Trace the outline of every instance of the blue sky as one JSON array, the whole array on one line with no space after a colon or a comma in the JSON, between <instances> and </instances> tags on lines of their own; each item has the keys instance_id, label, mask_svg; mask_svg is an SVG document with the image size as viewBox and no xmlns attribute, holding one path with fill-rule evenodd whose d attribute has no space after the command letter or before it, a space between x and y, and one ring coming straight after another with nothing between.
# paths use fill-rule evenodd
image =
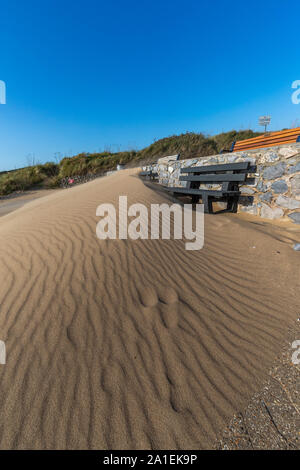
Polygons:
<instances>
[{"instance_id":1,"label":"blue sky","mask_svg":"<svg viewBox=\"0 0 300 470\"><path fill-rule=\"evenodd\" d=\"M292 82L300 79L300 63L299 30L300 4L296 1L269 0L246 2L238 0L206 2L199 0L140 0L30 1L0 1L0 80L5 81L7 89L7 103L0 106L0 170L23 166L33 159L40 162L54 160L54 154L69 155L84 151L100 151L109 147L113 150L144 147L159 138L187 131L202 132L212 134L233 129L248 128L258 129L257 119L260 114L270 114L272 118L271 130L300 125L300 105L291 104Z\"/></svg>"}]
</instances>

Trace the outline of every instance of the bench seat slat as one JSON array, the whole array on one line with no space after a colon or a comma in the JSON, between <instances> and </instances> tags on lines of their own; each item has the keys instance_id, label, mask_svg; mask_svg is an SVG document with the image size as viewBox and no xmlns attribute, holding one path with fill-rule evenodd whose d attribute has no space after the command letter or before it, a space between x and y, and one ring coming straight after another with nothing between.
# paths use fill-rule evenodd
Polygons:
<instances>
[{"instance_id":1,"label":"bench seat slat","mask_svg":"<svg viewBox=\"0 0 300 470\"><path fill-rule=\"evenodd\" d=\"M300 128L294 128L296 129L291 129L284 131L274 132L266 134L256 137L239 141L236 142L236 145L240 143L243 143L248 144L254 142L259 142L274 138L281 138L285 139L287 137L293 136L300 135Z\"/></svg>"},{"instance_id":2,"label":"bench seat slat","mask_svg":"<svg viewBox=\"0 0 300 470\"><path fill-rule=\"evenodd\" d=\"M242 141L236 142L234 149L240 146L246 146L255 145L257 144L270 142L272 143L284 141L291 141L295 140L298 136L300 134L294 134L296 135L284 136L270 137L263 139L255 141L249 142L249 143Z\"/></svg>"},{"instance_id":3,"label":"bench seat slat","mask_svg":"<svg viewBox=\"0 0 300 470\"><path fill-rule=\"evenodd\" d=\"M235 148L234 148L233 152L238 152L246 150L253 150L261 148L266 148L278 146L291 143L293 142L289 141L281 141L280 143L276 142L277 143L270 143L270 142L258 144L255 147L253 146L252 145L250 149L248 146L243 147ZM296 139L295 141L293 143L296 143Z\"/></svg>"},{"instance_id":4,"label":"bench seat slat","mask_svg":"<svg viewBox=\"0 0 300 470\"><path fill-rule=\"evenodd\" d=\"M248 144L243 144L245 143L241 142L235 145L234 150L237 151L242 148L246 148L249 149L254 148L259 145L263 145L267 146L270 144L274 144L281 145L283 141L284 142L286 143L290 142L291 143L295 143L297 139L298 135L294 135L296 136L285 137L284 139L282 138L271 138L256 142L252 142Z\"/></svg>"},{"instance_id":5,"label":"bench seat slat","mask_svg":"<svg viewBox=\"0 0 300 470\"><path fill-rule=\"evenodd\" d=\"M217 190L191 189L175 187L164 187L165 190L175 193L179 193L195 195L200 195L205 194L211 196L220 197L228 195L241 195L240 191L231 191Z\"/></svg>"},{"instance_id":6,"label":"bench seat slat","mask_svg":"<svg viewBox=\"0 0 300 470\"><path fill-rule=\"evenodd\" d=\"M205 173L216 172L233 171L248 170L250 166L251 162L238 162L240 163L226 164L220 164L204 166L198 166L194 167L184 168L181 169L181 173Z\"/></svg>"},{"instance_id":7,"label":"bench seat slat","mask_svg":"<svg viewBox=\"0 0 300 470\"><path fill-rule=\"evenodd\" d=\"M203 175L199 174L200 175L194 175L190 176L190 175L181 176L179 177L180 181L193 181L210 183L221 182L244 182L246 179L247 175L245 174L207 174Z\"/></svg>"}]
</instances>

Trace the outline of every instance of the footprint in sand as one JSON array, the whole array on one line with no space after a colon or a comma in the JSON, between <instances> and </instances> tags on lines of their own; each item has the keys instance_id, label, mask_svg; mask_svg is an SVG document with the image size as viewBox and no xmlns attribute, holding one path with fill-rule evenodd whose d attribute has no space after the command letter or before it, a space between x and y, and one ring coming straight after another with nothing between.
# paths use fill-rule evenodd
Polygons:
<instances>
[{"instance_id":1,"label":"footprint in sand","mask_svg":"<svg viewBox=\"0 0 300 470\"><path fill-rule=\"evenodd\" d=\"M179 309L178 296L175 290L171 287L161 287L158 292L159 302L158 306L161 317L163 323L166 328L173 328L177 327L179 318L178 307Z\"/></svg>"},{"instance_id":2,"label":"footprint in sand","mask_svg":"<svg viewBox=\"0 0 300 470\"><path fill-rule=\"evenodd\" d=\"M158 302L158 297L156 292L154 288L150 287L146 287L139 291L139 293L140 301L144 307L154 307Z\"/></svg>"},{"instance_id":3,"label":"footprint in sand","mask_svg":"<svg viewBox=\"0 0 300 470\"><path fill-rule=\"evenodd\" d=\"M166 328L173 328L177 326L179 317L178 312L178 296L175 290L171 287L165 287L160 287L157 291L152 287L146 287L139 291L139 295L140 301L143 306L149 313L148 317L154 318L157 311L159 312L161 319L163 323Z\"/></svg>"},{"instance_id":4,"label":"footprint in sand","mask_svg":"<svg viewBox=\"0 0 300 470\"><path fill-rule=\"evenodd\" d=\"M171 287L163 287L158 290L158 295L160 302L161 302L168 305L171 304L178 302L178 296L176 291Z\"/></svg>"}]
</instances>

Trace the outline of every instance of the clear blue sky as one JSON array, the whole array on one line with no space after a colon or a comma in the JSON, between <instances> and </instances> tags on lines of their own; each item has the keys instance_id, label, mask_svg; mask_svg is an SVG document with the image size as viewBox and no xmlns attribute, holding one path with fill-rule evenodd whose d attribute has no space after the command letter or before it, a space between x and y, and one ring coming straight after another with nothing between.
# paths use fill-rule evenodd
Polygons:
<instances>
[{"instance_id":1,"label":"clear blue sky","mask_svg":"<svg viewBox=\"0 0 300 470\"><path fill-rule=\"evenodd\" d=\"M0 79L7 83L7 104L0 106L0 169L9 169L26 165L33 154L40 163L53 159L56 152L69 155L84 151L98 151L111 146L112 150L144 147L158 138L187 131L203 132L212 134L233 129L258 128L257 119L260 114L272 114L271 130L300 124L300 106L291 103L291 83L300 78L300 60L299 31L300 1L271 0L244 2L237 0L222 1L180 0L86 0L0 1L0 33L1 43Z\"/></svg>"}]
</instances>

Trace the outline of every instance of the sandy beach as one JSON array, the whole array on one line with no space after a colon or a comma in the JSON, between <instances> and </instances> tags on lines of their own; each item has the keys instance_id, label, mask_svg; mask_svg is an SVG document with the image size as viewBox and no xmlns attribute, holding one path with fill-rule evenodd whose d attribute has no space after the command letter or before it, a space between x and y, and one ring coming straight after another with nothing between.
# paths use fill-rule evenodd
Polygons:
<instances>
[{"instance_id":1,"label":"sandy beach","mask_svg":"<svg viewBox=\"0 0 300 470\"><path fill-rule=\"evenodd\" d=\"M234 415L244 408L263 382L286 337L288 330L299 315L300 285L299 266L300 254L292 249L293 244L300 241L300 230L293 224L270 224L254 217L231 214L205 214L205 245L201 251L186 251L182 240L99 240L96 236L96 207L102 203L118 204L118 195L127 195L129 204L138 202L145 204L168 202L173 198L146 185L137 177L137 170L131 168L64 191L59 191L34 200L0 218L1 281L0 286L0 339L6 343L7 363L0 366L0 448L8 449L210 449Z\"/></svg>"},{"instance_id":2,"label":"sandy beach","mask_svg":"<svg viewBox=\"0 0 300 470\"><path fill-rule=\"evenodd\" d=\"M17 193L18 194L14 193L8 196L4 196L0 197L0 217L22 207L26 204L32 201L58 191L57 189L46 189L48 190L42 189L44 190L34 190Z\"/></svg>"}]
</instances>

